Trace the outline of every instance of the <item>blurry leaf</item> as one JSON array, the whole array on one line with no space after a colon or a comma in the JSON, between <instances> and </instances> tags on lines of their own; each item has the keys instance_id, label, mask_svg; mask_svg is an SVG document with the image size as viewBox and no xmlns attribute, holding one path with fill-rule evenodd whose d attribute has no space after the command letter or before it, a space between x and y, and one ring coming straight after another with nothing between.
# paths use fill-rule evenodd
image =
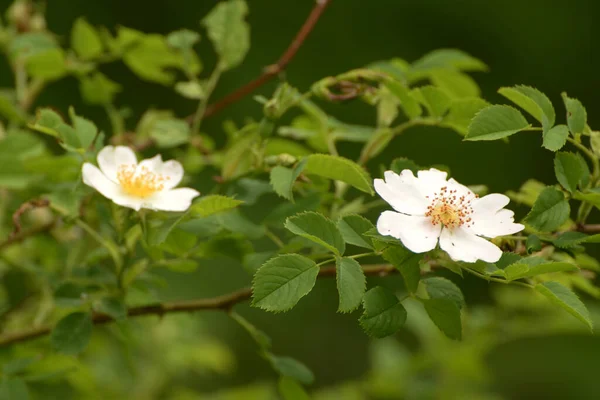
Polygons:
<instances>
[{"instance_id":1,"label":"blurry leaf","mask_svg":"<svg viewBox=\"0 0 600 400\"><path fill-rule=\"evenodd\" d=\"M590 318L589 313L586 307L577 296L576 294L566 287L557 282L545 282L535 286L536 291L537 291L546 297L554 304L559 306L571 314L592 329L592 322Z\"/></svg>"},{"instance_id":2,"label":"blurry leaf","mask_svg":"<svg viewBox=\"0 0 600 400\"><path fill-rule=\"evenodd\" d=\"M379 90L378 94L377 111L377 126L384 127L389 127L392 123L398 116L398 106L399 102L395 95L390 92L384 85Z\"/></svg>"},{"instance_id":3,"label":"blurry leaf","mask_svg":"<svg viewBox=\"0 0 600 400\"><path fill-rule=\"evenodd\" d=\"M409 89L400 82L391 79L384 81L384 85L388 88L388 90L398 98L400 105L403 110L405 114L409 119L413 119L419 117L422 113L421 107Z\"/></svg>"},{"instance_id":4,"label":"blurry leaf","mask_svg":"<svg viewBox=\"0 0 600 400\"><path fill-rule=\"evenodd\" d=\"M424 284L430 299L447 299L453 301L459 309L465 305L465 301L461 290L451 281L442 277L432 277L421 280Z\"/></svg>"},{"instance_id":5,"label":"blurry leaf","mask_svg":"<svg viewBox=\"0 0 600 400\"><path fill-rule=\"evenodd\" d=\"M300 384L299 384L293 379L289 377L284 376L279 379L278 388L283 400L310 400L310 396L306 392Z\"/></svg>"},{"instance_id":6,"label":"blurry leaf","mask_svg":"<svg viewBox=\"0 0 600 400\"><path fill-rule=\"evenodd\" d=\"M182 29L169 33L166 38L168 44L172 47L181 50L187 50L191 49L200 39L200 35L196 32L186 29Z\"/></svg>"},{"instance_id":7,"label":"blurry leaf","mask_svg":"<svg viewBox=\"0 0 600 400\"><path fill-rule=\"evenodd\" d=\"M406 320L407 314L405 309L392 292L382 286L378 286L368 291L364 296L363 301L364 312L360 319L360 324L367 334L374 337L381 338L394 334L403 326Z\"/></svg>"},{"instance_id":8,"label":"blurry leaf","mask_svg":"<svg viewBox=\"0 0 600 400\"><path fill-rule=\"evenodd\" d=\"M574 271L579 270L577 266L573 264L562 262L545 262L531 266L521 262L517 262L508 266L504 269L506 278L508 281L519 279L532 277L543 274L549 273Z\"/></svg>"},{"instance_id":9,"label":"blurry leaf","mask_svg":"<svg viewBox=\"0 0 600 400\"><path fill-rule=\"evenodd\" d=\"M600 243L600 234L592 235L587 235L583 233L579 232L565 232L561 234L552 242L554 246L561 248L570 248L585 243Z\"/></svg>"},{"instance_id":10,"label":"blurry leaf","mask_svg":"<svg viewBox=\"0 0 600 400\"><path fill-rule=\"evenodd\" d=\"M321 245L339 256L343 254L345 250L345 242L340 232L334 223L321 214L313 212L307 212L287 218L285 226L289 231Z\"/></svg>"},{"instance_id":11,"label":"blurry leaf","mask_svg":"<svg viewBox=\"0 0 600 400\"><path fill-rule=\"evenodd\" d=\"M27 61L27 72L34 78L43 79L49 81L59 79L67 74L66 61L64 50L57 48L55 48L30 56Z\"/></svg>"},{"instance_id":12,"label":"blurry leaf","mask_svg":"<svg viewBox=\"0 0 600 400\"><path fill-rule=\"evenodd\" d=\"M430 52L412 64L411 72L418 72L444 68L448 68L463 71L486 71L488 68L483 62L460 50L454 49L439 49Z\"/></svg>"},{"instance_id":13,"label":"blurry leaf","mask_svg":"<svg viewBox=\"0 0 600 400\"><path fill-rule=\"evenodd\" d=\"M525 217L524 222L530 225L538 231L548 232L553 231L560 227L569 217L570 213L570 207L562 192L552 187L547 187L541 192L528 215Z\"/></svg>"},{"instance_id":14,"label":"blurry leaf","mask_svg":"<svg viewBox=\"0 0 600 400\"><path fill-rule=\"evenodd\" d=\"M442 89L453 98L456 99L474 97L476 98L480 96L481 92L479 87L473 78L468 75L461 72L448 69L439 69L441 70L436 70L431 73L431 80L434 85Z\"/></svg>"},{"instance_id":15,"label":"blurry leaf","mask_svg":"<svg viewBox=\"0 0 600 400\"><path fill-rule=\"evenodd\" d=\"M96 312L102 313L107 315L116 320L124 320L127 316L127 308L125 304L122 299L115 297L107 297L102 299L98 302L94 304L94 308Z\"/></svg>"},{"instance_id":16,"label":"blurry leaf","mask_svg":"<svg viewBox=\"0 0 600 400\"><path fill-rule=\"evenodd\" d=\"M346 215L339 219L337 223L337 227L346 243L369 249L374 249L370 238L364 235L364 233L374 228L373 224L368 220L360 215L350 214L351 215Z\"/></svg>"},{"instance_id":17,"label":"blurry leaf","mask_svg":"<svg viewBox=\"0 0 600 400\"><path fill-rule=\"evenodd\" d=\"M441 125L448 127L456 131L463 136L467 134L470 123L477 113L483 109L489 106L489 103L480 98L472 98L464 97L466 98L455 99L450 106L448 113L444 118Z\"/></svg>"},{"instance_id":18,"label":"blurry leaf","mask_svg":"<svg viewBox=\"0 0 600 400\"><path fill-rule=\"evenodd\" d=\"M410 251L402 246L395 245L384 250L382 257L393 265L401 274L404 280L407 290L412 293L416 293L419 284L421 271L419 264L423 257L423 255L410 252Z\"/></svg>"},{"instance_id":19,"label":"blurry leaf","mask_svg":"<svg viewBox=\"0 0 600 400\"><path fill-rule=\"evenodd\" d=\"M10 378L5 378L0 381L0 399L5 400L29 400L30 398L29 391L25 382L22 378L12 377Z\"/></svg>"},{"instance_id":20,"label":"blurry leaf","mask_svg":"<svg viewBox=\"0 0 600 400\"><path fill-rule=\"evenodd\" d=\"M495 140L510 136L522 130L530 127L530 125L519 111L512 107L503 105L492 105L481 110L472 121L469 127L465 140Z\"/></svg>"},{"instance_id":21,"label":"blurry leaf","mask_svg":"<svg viewBox=\"0 0 600 400\"><path fill-rule=\"evenodd\" d=\"M237 177L245 174L252 169L254 160L253 149L259 138L258 134L255 131L250 134L245 134L242 136L238 136L234 139L230 141L232 144L225 152L223 155L223 163L221 171L222 177L226 180L231 180Z\"/></svg>"},{"instance_id":22,"label":"blurry leaf","mask_svg":"<svg viewBox=\"0 0 600 400\"><path fill-rule=\"evenodd\" d=\"M205 92L200 83L193 81L187 82L179 82L175 84L175 91L184 97L191 99L197 100L201 99L205 96Z\"/></svg>"},{"instance_id":23,"label":"blurry leaf","mask_svg":"<svg viewBox=\"0 0 600 400\"><path fill-rule=\"evenodd\" d=\"M582 164L576 154L568 152L557 152L554 161L554 169L557 180L565 189L571 193L575 192L586 174Z\"/></svg>"},{"instance_id":24,"label":"blurry leaf","mask_svg":"<svg viewBox=\"0 0 600 400\"><path fill-rule=\"evenodd\" d=\"M513 191L508 191L507 194L509 198L513 201L524 204L530 207L532 207L539 195L546 187L543 183L533 179L529 179L522 185L518 193Z\"/></svg>"},{"instance_id":25,"label":"blurry leaf","mask_svg":"<svg viewBox=\"0 0 600 400\"><path fill-rule=\"evenodd\" d=\"M95 58L99 56L103 53L103 45L99 34L97 30L83 18L79 17L74 23L71 34L71 46L78 56L82 59L87 60Z\"/></svg>"},{"instance_id":26,"label":"blurry leaf","mask_svg":"<svg viewBox=\"0 0 600 400\"><path fill-rule=\"evenodd\" d=\"M543 137L543 147L551 151L557 151L561 149L566 143L567 139L569 135L569 130L566 125L560 124L544 132Z\"/></svg>"},{"instance_id":27,"label":"blurry leaf","mask_svg":"<svg viewBox=\"0 0 600 400\"><path fill-rule=\"evenodd\" d=\"M169 148L178 146L187 143L190 137L190 126L186 121L178 119L163 119L156 122L149 134L150 136L156 143L159 148Z\"/></svg>"},{"instance_id":28,"label":"blurry leaf","mask_svg":"<svg viewBox=\"0 0 600 400\"><path fill-rule=\"evenodd\" d=\"M23 123L26 119L21 110L16 103L16 99L12 92L6 91L7 92L2 91L0 94L0 115L6 118L11 122Z\"/></svg>"},{"instance_id":29,"label":"blurry leaf","mask_svg":"<svg viewBox=\"0 0 600 400\"><path fill-rule=\"evenodd\" d=\"M356 260L347 257L341 258L336 258L336 279L339 298L339 304L338 311L344 313L353 311L360 306L364 294L366 290L366 279L361 266Z\"/></svg>"},{"instance_id":30,"label":"blurry leaf","mask_svg":"<svg viewBox=\"0 0 600 400\"><path fill-rule=\"evenodd\" d=\"M252 305L268 311L277 312L289 310L303 297L311 291L315 283L319 270L319 268L314 261L297 254L286 254L271 259L258 269L253 280L253 298Z\"/></svg>"},{"instance_id":31,"label":"blurry leaf","mask_svg":"<svg viewBox=\"0 0 600 400\"><path fill-rule=\"evenodd\" d=\"M93 327L91 317L89 313L80 312L76 312L68 315L59 321L52 331L51 336L51 343L56 350L65 354L77 354L84 350L88 343L91 337Z\"/></svg>"},{"instance_id":32,"label":"blurry leaf","mask_svg":"<svg viewBox=\"0 0 600 400\"><path fill-rule=\"evenodd\" d=\"M427 110L430 116L437 117L443 116L449 108L451 104L451 100L443 90L435 86L427 85L415 89L411 92Z\"/></svg>"},{"instance_id":33,"label":"blurry leaf","mask_svg":"<svg viewBox=\"0 0 600 400\"><path fill-rule=\"evenodd\" d=\"M197 236L191 233L184 231L180 229L173 229L167 237L164 243L163 242L160 246L161 249L175 255L182 256L193 249L197 243Z\"/></svg>"},{"instance_id":34,"label":"blurry leaf","mask_svg":"<svg viewBox=\"0 0 600 400\"><path fill-rule=\"evenodd\" d=\"M162 244L167 238L173 229L178 225L184 220L185 214L177 215L164 220L156 219L152 219L147 222L146 238L147 242L151 246L157 246Z\"/></svg>"},{"instance_id":35,"label":"blurry leaf","mask_svg":"<svg viewBox=\"0 0 600 400\"><path fill-rule=\"evenodd\" d=\"M572 195L575 199L587 202L593 205L597 208L600 209L600 192L589 190L591 191L581 192L577 192Z\"/></svg>"},{"instance_id":36,"label":"blurry leaf","mask_svg":"<svg viewBox=\"0 0 600 400\"><path fill-rule=\"evenodd\" d=\"M393 160L390 166L390 170L398 174L407 169L411 171L415 174L422 168L413 161L409 159L401 157L402 158L397 158Z\"/></svg>"},{"instance_id":37,"label":"blurry leaf","mask_svg":"<svg viewBox=\"0 0 600 400\"><path fill-rule=\"evenodd\" d=\"M523 85L518 85L513 87L504 87L499 89L498 92L526 111L542 124L544 132L547 132L554 124L556 115L551 102L545 94L538 90L532 87Z\"/></svg>"},{"instance_id":38,"label":"blurry leaf","mask_svg":"<svg viewBox=\"0 0 600 400\"><path fill-rule=\"evenodd\" d=\"M306 158L296 164L296 165L293 169L276 165L271 171L270 176L270 182L274 190L278 195L287 199L293 202L294 201L293 194L293 186L296 180L303 170L306 164L307 160Z\"/></svg>"},{"instance_id":39,"label":"blurry leaf","mask_svg":"<svg viewBox=\"0 0 600 400\"><path fill-rule=\"evenodd\" d=\"M195 271L198 267L198 262L194 260L190 259L171 259L165 260L160 262L159 264L173 271L183 273L190 273Z\"/></svg>"},{"instance_id":40,"label":"blurry leaf","mask_svg":"<svg viewBox=\"0 0 600 400\"><path fill-rule=\"evenodd\" d=\"M229 212L217 214L216 217L224 228L235 233L239 233L251 239L259 239L265 235L265 230L263 224L257 224L251 221L240 212L237 210L232 210Z\"/></svg>"},{"instance_id":41,"label":"blurry leaf","mask_svg":"<svg viewBox=\"0 0 600 400\"><path fill-rule=\"evenodd\" d=\"M98 130L95 124L89 120L77 115L73 107L69 107L69 115L74 129L78 139L81 147L85 149L89 148L98 134Z\"/></svg>"},{"instance_id":42,"label":"blurry leaf","mask_svg":"<svg viewBox=\"0 0 600 400\"><path fill-rule=\"evenodd\" d=\"M424 304L426 312L437 327L448 337L455 340L461 340L462 334L462 330L460 310L457 304L454 300L438 298L426 299L422 300Z\"/></svg>"},{"instance_id":43,"label":"blurry leaf","mask_svg":"<svg viewBox=\"0 0 600 400\"><path fill-rule=\"evenodd\" d=\"M570 132L574 135L583 133L585 129L587 121L587 114L586 110L580 101L576 99L569 98L564 91L561 95L563 99L567 112L567 122Z\"/></svg>"},{"instance_id":44,"label":"blurry leaf","mask_svg":"<svg viewBox=\"0 0 600 400\"><path fill-rule=\"evenodd\" d=\"M250 28L245 19L248 9L245 0L227 0L217 4L202 21L202 25L207 29L208 36L212 42L223 66L226 69L230 69L239 65L243 60L250 47Z\"/></svg>"},{"instance_id":45,"label":"blurry leaf","mask_svg":"<svg viewBox=\"0 0 600 400\"><path fill-rule=\"evenodd\" d=\"M591 148L596 157L600 157L600 132L598 131L592 131L590 134L590 142ZM0 108L0 112L1 114L1 110Z\"/></svg>"},{"instance_id":46,"label":"blurry leaf","mask_svg":"<svg viewBox=\"0 0 600 400\"><path fill-rule=\"evenodd\" d=\"M308 155L313 152L303 145L294 141L282 138L275 138L277 137L269 139L265 146L265 155L268 156L273 155L288 154L295 157L300 158Z\"/></svg>"},{"instance_id":47,"label":"blurry leaf","mask_svg":"<svg viewBox=\"0 0 600 400\"><path fill-rule=\"evenodd\" d=\"M4 364L2 368L3 374L8 375L12 375L19 374L23 372L32 365L41 359L41 356L31 356L29 357L17 358Z\"/></svg>"},{"instance_id":48,"label":"blurry leaf","mask_svg":"<svg viewBox=\"0 0 600 400\"><path fill-rule=\"evenodd\" d=\"M270 353L267 353L267 357L275 371L285 377L293 378L294 379L305 384L311 384L314 380L314 375L311 370L302 363L290 357L276 356Z\"/></svg>"},{"instance_id":49,"label":"blurry leaf","mask_svg":"<svg viewBox=\"0 0 600 400\"><path fill-rule=\"evenodd\" d=\"M196 217L206 217L218 213L234 209L242 204L244 202L233 198L220 195L208 195L202 197L191 206L190 210L190 214Z\"/></svg>"},{"instance_id":50,"label":"blurry leaf","mask_svg":"<svg viewBox=\"0 0 600 400\"><path fill-rule=\"evenodd\" d=\"M80 78L80 91L83 98L88 104L103 105L112 104L117 93L121 92L121 85L111 80L101 73L99 71L94 73Z\"/></svg>"},{"instance_id":51,"label":"blurry leaf","mask_svg":"<svg viewBox=\"0 0 600 400\"><path fill-rule=\"evenodd\" d=\"M342 157L324 154L313 154L305 158L308 160L304 170L308 174L312 174L340 181L345 182L366 193L373 194L372 184L372 180L367 172L360 166L352 161Z\"/></svg>"},{"instance_id":52,"label":"blurry leaf","mask_svg":"<svg viewBox=\"0 0 600 400\"><path fill-rule=\"evenodd\" d=\"M48 199L52 208L53 209L60 212L64 216L71 218L76 218L79 214L83 193L81 192L70 189L64 190L58 190L48 195Z\"/></svg>"},{"instance_id":53,"label":"blurry leaf","mask_svg":"<svg viewBox=\"0 0 600 400\"><path fill-rule=\"evenodd\" d=\"M25 130L14 130L9 134L0 139L0 158L7 157L17 158L20 160L25 160L40 156L45 152L44 142L37 135Z\"/></svg>"},{"instance_id":54,"label":"blurry leaf","mask_svg":"<svg viewBox=\"0 0 600 400\"><path fill-rule=\"evenodd\" d=\"M229 315L245 329L259 345L263 349L269 349L271 346L271 338L262 331L257 328L247 320L240 315L235 312L230 312Z\"/></svg>"},{"instance_id":55,"label":"blurry leaf","mask_svg":"<svg viewBox=\"0 0 600 400\"><path fill-rule=\"evenodd\" d=\"M28 32L22 34L16 35L12 41L10 42L9 49L10 54L13 59L22 58L27 58L32 56L58 47L55 38L48 32Z\"/></svg>"},{"instance_id":56,"label":"blurry leaf","mask_svg":"<svg viewBox=\"0 0 600 400\"><path fill-rule=\"evenodd\" d=\"M527 237L526 245L527 253L530 253L540 251L542 248L542 243L540 239L537 235L532 234Z\"/></svg>"},{"instance_id":57,"label":"blurry leaf","mask_svg":"<svg viewBox=\"0 0 600 400\"><path fill-rule=\"evenodd\" d=\"M20 190L24 189L38 179L35 175L25 169L24 162L18 158L13 156L0 157L0 188L4 188L14 190Z\"/></svg>"}]
</instances>

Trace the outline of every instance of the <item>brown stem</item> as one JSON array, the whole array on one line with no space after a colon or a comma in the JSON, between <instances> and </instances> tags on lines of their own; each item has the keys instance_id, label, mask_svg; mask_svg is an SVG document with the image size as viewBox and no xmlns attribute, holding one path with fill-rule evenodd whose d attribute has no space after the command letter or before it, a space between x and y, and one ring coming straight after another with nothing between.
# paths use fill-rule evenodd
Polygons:
<instances>
[{"instance_id":1,"label":"brown stem","mask_svg":"<svg viewBox=\"0 0 600 400\"><path fill-rule=\"evenodd\" d=\"M252 294L251 288L243 288L231 293L211 298L189 300L174 302L153 304L144 306L129 308L127 315L130 317L136 317L150 315L156 315L161 316L165 314L181 312L188 312L206 310L216 310L227 311L237 304L245 301L251 298ZM36 328L4 334L0 338L0 347L15 343L27 341L46 335L54 328L50 325L45 325ZM365 275L374 276L385 276L393 273L397 270L390 264L373 264L363 266ZM109 315L95 313L92 318L93 324L98 325L104 324L115 321ZM319 277L334 277L336 273L335 265L321 268L319 273Z\"/></svg>"},{"instance_id":2,"label":"brown stem","mask_svg":"<svg viewBox=\"0 0 600 400\"><path fill-rule=\"evenodd\" d=\"M203 117L209 117L217 113L231 104L235 103L266 83L282 72L295 56L297 52L312 30L331 0L316 0L316 3L306 20L286 50L276 63L265 68L261 76L234 91L223 98L208 106L205 111ZM187 117L188 122L192 123L194 116L192 115Z\"/></svg>"},{"instance_id":3,"label":"brown stem","mask_svg":"<svg viewBox=\"0 0 600 400\"><path fill-rule=\"evenodd\" d=\"M21 233L22 228L21 223L21 218L24 213L31 209L45 207L49 206L50 202L46 199L34 199L22 204L13 214L12 219L14 225L14 229L11 234L11 238Z\"/></svg>"},{"instance_id":4,"label":"brown stem","mask_svg":"<svg viewBox=\"0 0 600 400\"><path fill-rule=\"evenodd\" d=\"M9 238L2 242L0 242L0 250L4 249L4 248L14 244L19 243L32 236L51 230L55 226L56 221L52 221L52 222L45 224L27 231L16 234L12 234Z\"/></svg>"},{"instance_id":5,"label":"brown stem","mask_svg":"<svg viewBox=\"0 0 600 400\"><path fill-rule=\"evenodd\" d=\"M580 225L577 229L578 231L586 233L600 233L600 224L582 224L584 225Z\"/></svg>"}]
</instances>

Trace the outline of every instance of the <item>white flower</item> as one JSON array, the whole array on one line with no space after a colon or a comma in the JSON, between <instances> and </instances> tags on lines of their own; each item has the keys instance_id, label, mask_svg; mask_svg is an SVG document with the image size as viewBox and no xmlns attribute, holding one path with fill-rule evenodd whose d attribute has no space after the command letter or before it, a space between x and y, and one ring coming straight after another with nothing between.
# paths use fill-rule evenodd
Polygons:
<instances>
[{"instance_id":1,"label":"white flower","mask_svg":"<svg viewBox=\"0 0 600 400\"><path fill-rule=\"evenodd\" d=\"M416 253L422 253L434 249L439 241L440 248L448 253L451 258L456 261L474 262L480 260L492 263L498 261L502 254L501 249L482 237L492 238L515 233L525 229L523 225L514 223L514 212L503 208L509 203L509 198L501 194L490 194L480 198L469 189L452 179L447 180L447 173L433 169L418 172L417 177L409 170L405 170L399 175L391 171L385 171L385 180L375 179L374 184L376 192L398 212L384 211L378 219L377 228L380 234L394 237L400 240L406 248Z\"/></svg>"},{"instance_id":2,"label":"white flower","mask_svg":"<svg viewBox=\"0 0 600 400\"><path fill-rule=\"evenodd\" d=\"M89 163L85 163L82 168L83 182L87 185L93 187L105 197L119 205L137 210L144 208L167 211L185 211L190 207L192 200L201 193L191 188L174 188L181 180L184 173L182 165L178 161L172 160L163 162L160 155L142 161L138 164L135 153L129 148L122 146L106 146L98 154L97 159L99 168Z\"/></svg>"}]
</instances>

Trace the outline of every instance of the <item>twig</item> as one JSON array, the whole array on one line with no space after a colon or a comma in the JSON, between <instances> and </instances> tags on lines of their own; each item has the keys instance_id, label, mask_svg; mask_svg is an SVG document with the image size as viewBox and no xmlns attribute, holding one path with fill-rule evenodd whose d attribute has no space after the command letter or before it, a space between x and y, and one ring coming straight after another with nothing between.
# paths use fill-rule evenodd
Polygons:
<instances>
[{"instance_id":1,"label":"twig","mask_svg":"<svg viewBox=\"0 0 600 400\"><path fill-rule=\"evenodd\" d=\"M12 234L9 238L2 242L0 242L0 250L1 250L14 244L19 243L30 237L41 233L46 232L52 229L56 223L56 220L27 231L16 234Z\"/></svg>"},{"instance_id":2,"label":"twig","mask_svg":"<svg viewBox=\"0 0 600 400\"><path fill-rule=\"evenodd\" d=\"M291 43L283 54L276 63L265 68L262 75L207 107L204 113L204 118L209 117L217 113L231 104L238 101L266 83L275 77L284 70L291 61L312 30L331 0L316 0L316 3L306 20ZM194 119L194 115L187 117L188 122L192 123Z\"/></svg>"},{"instance_id":3,"label":"twig","mask_svg":"<svg viewBox=\"0 0 600 400\"><path fill-rule=\"evenodd\" d=\"M49 206L49 200L45 199L35 199L22 204L13 214L12 219L14 225L14 229L11 234L11 238L17 235L21 232L22 228L21 223L21 218L24 213L31 209L45 207Z\"/></svg>"},{"instance_id":4,"label":"twig","mask_svg":"<svg viewBox=\"0 0 600 400\"><path fill-rule=\"evenodd\" d=\"M130 308L127 314L130 317L135 317L151 315L156 315L161 316L165 314L206 310L215 310L228 311L234 306L251 298L252 294L251 288L243 288L231 293L211 298L199 299L166 303L162 303ZM0 336L0 347L15 343L27 341L49 334L52 329L52 325L45 325L40 327L6 334ZM391 274L397 271L391 264L373 264L363 266L365 275L374 276L383 276ZM94 313L92 319L94 325L100 325L115 321L113 318L105 314ZM319 273L319 277L334 277L336 273L335 265L321 268Z\"/></svg>"},{"instance_id":5,"label":"twig","mask_svg":"<svg viewBox=\"0 0 600 400\"><path fill-rule=\"evenodd\" d=\"M600 224L584 224L579 226L578 226L577 230L581 232L588 233L600 233Z\"/></svg>"}]
</instances>

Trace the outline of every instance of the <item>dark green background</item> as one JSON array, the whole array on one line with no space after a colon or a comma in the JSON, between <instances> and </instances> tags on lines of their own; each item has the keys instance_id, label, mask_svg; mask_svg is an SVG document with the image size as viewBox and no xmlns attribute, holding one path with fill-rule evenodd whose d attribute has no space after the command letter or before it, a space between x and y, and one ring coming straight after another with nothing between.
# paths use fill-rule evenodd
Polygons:
<instances>
[{"instance_id":1,"label":"dark green background","mask_svg":"<svg viewBox=\"0 0 600 400\"><path fill-rule=\"evenodd\" d=\"M334 0L285 73L286 80L304 91L316 80L382 59L398 57L413 61L432 49L447 47L459 48L481 59L491 67L490 72L475 74L485 98L492 102L504 101L495 91L500 86L527 84L544 91L556 105L560 123L564 122L564 113L560 99L561 90L580 99L587 108L590 126L598 126L595 110L600 106L600 91L597 30L593 31L594 18L600 16L600 7L595 0ZM320 281L313 293L288 314L269 315L242 305L238 310L272 336L275 352L297 357L311 367L317 376L317 386L361 376L368 367L366 351L367 339L356 323L356 315L338 315L333 281ZM401 156L408 157L423 165L447 164L458 180L467 184L488 183L495 192L515 189L528 178L533 177L549 183L553 182L552 154L541 148L541 136L534 133L515 135L509 143L466 143L454 132L436 129L415 129L393 141L379 161ZM48 26L66 41L73 21L83 15L92 23L112 28L122 25L148 32L166 33L180 28L199 29L199 21L217 2L204 0L50 0L48 4ZM249 0L252 48L242 66L225 74L215 93L218 98L259 75L262 68L276 61L292 39L313 5L312 0ZM102 67L105 73L125 86L118 103L131 106L134 113L129 125L132 130L137 116L150 107L174 109L180 117L192 113L196 106L165 88L138 80L121 63ZM194 276L173 274L170 278L173 285L163 294L168 299L216 295L247 284L249 279L239 265L220 260L202 267ZM527 387L527 374L539 367L533 363L521 374L510 374L509 364L520 364L556 348L568 354L573 338L555 338L552 342L510 347L493 360L513 398L534 395L542 396L543 386ZM229 339L240 359L240 369L234 379L238 384L274 375L255 354L251 342L239 328L222 314L214 313L203 316L218 334ZM71 104L105 128L109 126L101 109L82 106L74 77L55 83L38 102L64 109ZM222 137L221 121L230 118L241 124L247 116L259 119L262 107L249 96L203 124L205 132L216 138ZM375 122L374 109L359 102L325 107L343 121L371 125ZM579 370L577 384L584 385L580 392L589 394L595 385L584 373L600 362L597 358ZM214 53L204 36L199 47L206 71L214 64ZM0 82L4 86L11 85L9 70L3 66ZM198 382L205 390L234 382ZM267 97L273 92L274 82L258 91ZM578 346L574 354L585 354L589 347ZM598 339L590 338L589 346L599 349ZM572 357L568 368L577 368L577 357ZM385 281L390 286L399 283L394 278ZM551 379L559 386L559 380L543 375L539 379ZM552 376L564 376L556 370Z\"/></svg>"}]
</instances>

